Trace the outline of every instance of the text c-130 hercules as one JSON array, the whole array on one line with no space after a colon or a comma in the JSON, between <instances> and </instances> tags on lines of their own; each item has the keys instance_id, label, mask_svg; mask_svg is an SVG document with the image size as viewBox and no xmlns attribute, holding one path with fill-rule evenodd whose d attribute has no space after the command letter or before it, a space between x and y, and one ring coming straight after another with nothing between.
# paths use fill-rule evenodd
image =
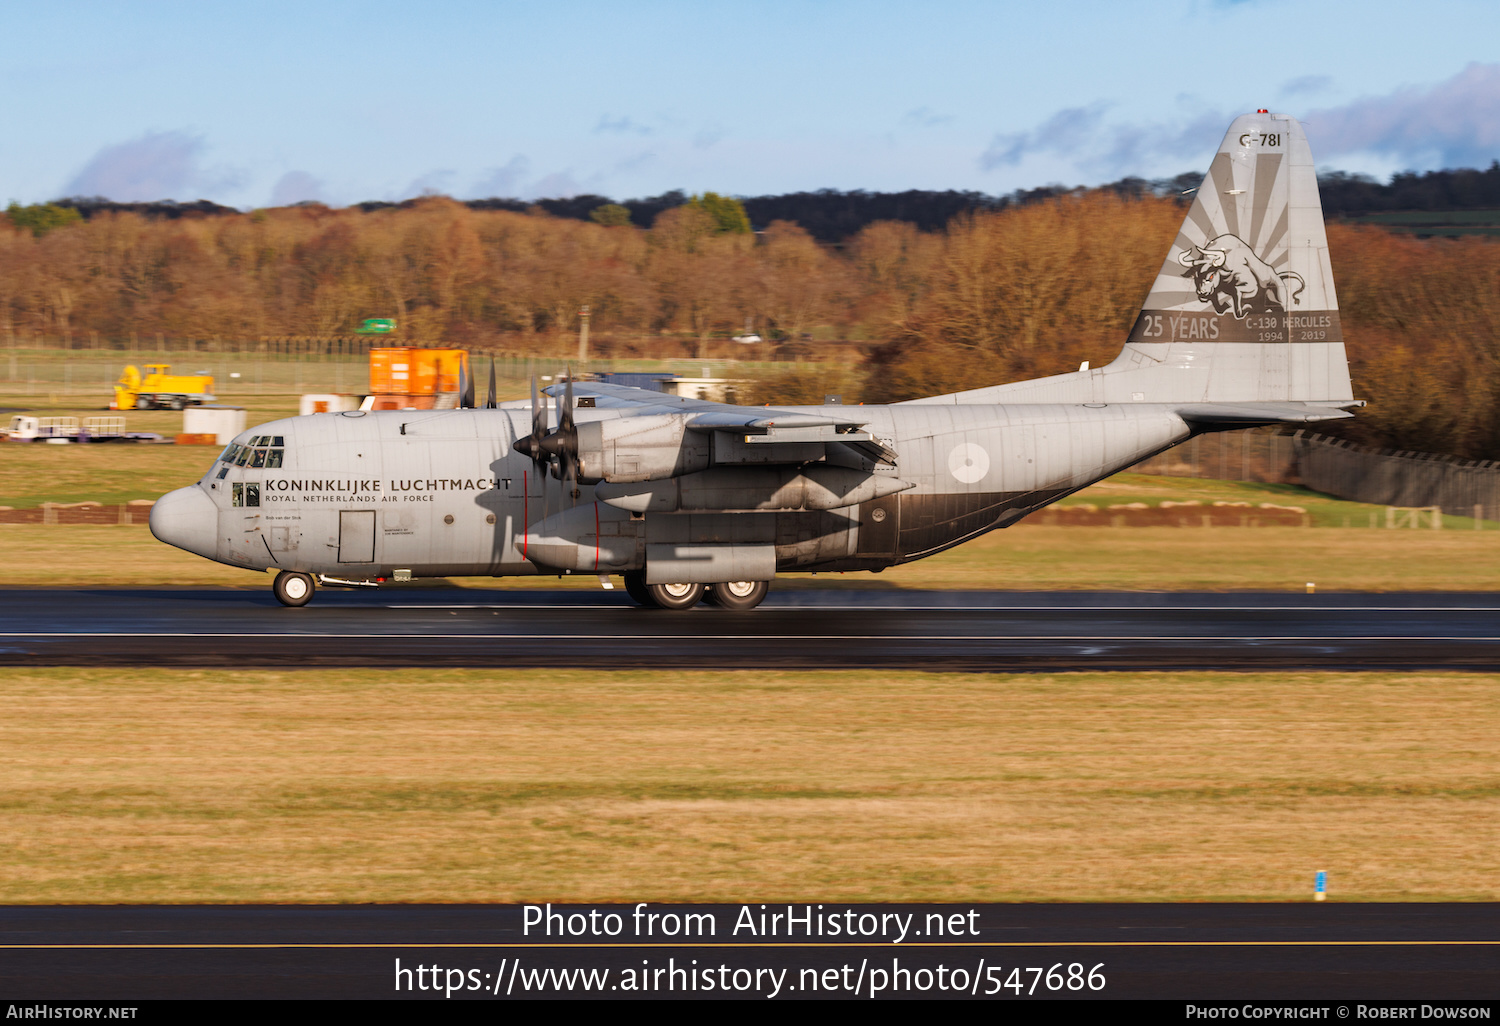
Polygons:
<instances>
[{"instance_id":1,"label":"text c-130 hercules","mask_svg":"<svg viewBox=\"0 0 1500 1026\"><path fill-rule=\"evenodd\" d=\"M1338 420L1354 406L1313 163L1303 128L1290 116L1260 112L1236 118L1223 140L1119 357L1105 367L882 406L746 407L677 398L635 388L569 381L527 401L498 404L487 405L453 410L324 413L266 423L237 438L198 483L169 493L154 505L149 524L157 539L228 565L278 572L273 591L285 605L305 605L318 583L345 585L428 577L622 573L631 596L644 605L683 610L706 598L723 608L753 608L778 572L881 570L931 555L993 530L1200 433L1249 426Z\"/></svg>"}]
</instances>

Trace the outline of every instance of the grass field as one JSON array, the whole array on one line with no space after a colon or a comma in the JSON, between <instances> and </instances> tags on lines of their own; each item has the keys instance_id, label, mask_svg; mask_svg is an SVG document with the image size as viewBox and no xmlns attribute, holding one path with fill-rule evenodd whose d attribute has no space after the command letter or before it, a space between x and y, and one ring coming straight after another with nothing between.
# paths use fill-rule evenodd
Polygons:
<instances>
[{"instance_id":1,"label":"grass field","mask_svg":"<svg viewBox=\"0 0 1500 1026\"><path fill-rule=\"evenodd\" d=\"M1500 900L1500 679L1476 675L1196 674L957 675L837 673L607 673L574 671L246 672L11 670L1 673L0 902L816 900L820 901L1309 900L1315 870L1328 870L1333 900Z\"/></svg>"}]
</instances>

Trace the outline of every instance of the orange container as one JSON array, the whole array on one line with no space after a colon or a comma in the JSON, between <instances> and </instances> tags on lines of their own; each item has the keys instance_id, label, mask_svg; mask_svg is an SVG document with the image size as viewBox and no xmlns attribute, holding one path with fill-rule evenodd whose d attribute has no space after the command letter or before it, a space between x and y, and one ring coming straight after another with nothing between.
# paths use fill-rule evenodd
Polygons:
<instances>
[{"instance_id":1,"label":"orange container","mask_svg":"<svg viewBox=\"0 0 1500 1026\"><path fill-rule=\"evenodd\" d=\"M459 391L461 369L467 362L467 350L450 348L390 347L370 350L370 393L380 395L432 396L441 393L455 393Z\"/></svg>"},{"instance_id":2,"label":"orange container","mask_svg":"<svg viewBox=\"0 0 1500 1026\"><path fill-rule=\"evenodd\" d=\"M412 354L415 350L411 347L391 347L387 348L371 348L369 355L370 379L370 393L379 395L404 394L410 391Z\"/></svg>"}]
</instances>

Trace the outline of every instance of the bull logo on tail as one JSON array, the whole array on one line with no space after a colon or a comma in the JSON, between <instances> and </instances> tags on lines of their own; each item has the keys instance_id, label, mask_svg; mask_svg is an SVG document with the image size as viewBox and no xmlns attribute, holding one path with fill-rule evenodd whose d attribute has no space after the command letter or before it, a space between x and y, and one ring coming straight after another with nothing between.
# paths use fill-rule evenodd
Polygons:
<instances>
[{"instance_id":1,"label":"bull logo on tail","mask_svg":"<svg viewBox=\"0 0 1500 1026\"><path fill-rule=\"evenodd\" d=\"M1238 320L1250 314L1272 314L1285 312L1288 297L1293 304L1300 303L1299 297L1305 286L1304 279L1294 271L1278 272L1268 263L1257 256L1248 243L1233 234L1223 234L1178 255L1178 262L1187 268L1183 276L1194 278L1198 300L1210 303L1219 314L1229 312Z\"/></svg>"}]
</instances>

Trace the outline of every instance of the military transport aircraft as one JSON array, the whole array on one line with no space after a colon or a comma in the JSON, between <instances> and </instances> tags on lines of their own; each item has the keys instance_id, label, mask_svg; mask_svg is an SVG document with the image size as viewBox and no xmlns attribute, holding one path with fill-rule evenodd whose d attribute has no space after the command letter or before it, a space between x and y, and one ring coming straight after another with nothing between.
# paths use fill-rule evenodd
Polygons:
<instances>
[{"instance_id":1,"label":"military transport aircraft","mask_svg":"<svg viewBox=\"0 0 1500 1026\"><path fill-rule=\"evenodd\" d=\"M757 606L777 572L879 570L931 555L993 530L1200 433L1253 426L1343 419L1354 406L1314 169L1305 133L1290 116L1260 111L1232 122L1118 358L1105 367L882 406L744 407L675 397L635 388L569 381L524 401L495 404L493 364L488 402L476 409L470 380L460 410L323 413L266 423L235 439L198 483L166 494L153 508L149 524L159 540L229 565L276 572L274 594L286 606L305 605L318 585L356 586L429 577L558 574L623 575L628 594L645 606L683 610L703 599L734 610Z\"/></svg>"}]
</instances>

